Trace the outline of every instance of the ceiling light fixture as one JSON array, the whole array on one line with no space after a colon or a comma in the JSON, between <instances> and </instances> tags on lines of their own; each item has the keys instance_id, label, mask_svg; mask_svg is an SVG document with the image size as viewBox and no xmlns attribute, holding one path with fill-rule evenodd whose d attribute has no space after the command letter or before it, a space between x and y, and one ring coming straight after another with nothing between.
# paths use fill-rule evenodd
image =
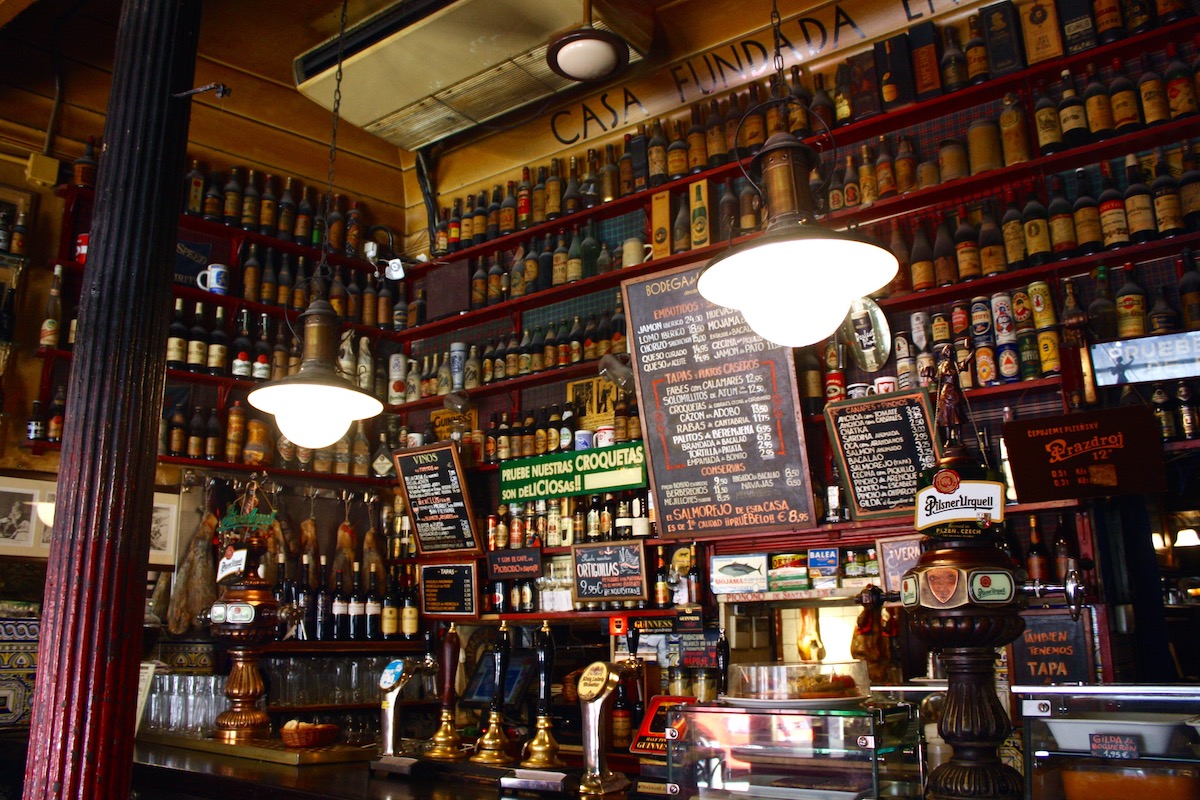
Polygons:
<instances>
[{"instance_id":1,"label":"ceiling light fixture","mask_svg":"<svg viewBox=\"0 0 1200 800\"><path fill-rule=\"evenodd\" d=\"M830 230L816 223L808 177L817 160L814 151L790 133L775 133L752 159L747 177L753 184L757 174L769 217L764 234L754 240L734 246L710 260L699 277L697 290L709 302L741 311L748 325L759 335L779 345L797 347L813 344L832 335L845 317L853 300L879 289L893 278L900 265L891 251L852 232ZM781 96L766 103L797 102L783 91L784 75L778 9L772 8L772 25L775 36L775 88Z\"/></svg>"},{"instance_id":2,"label":"ceiling light fixture","mask_svg":"<svg viewBox=\"0 0 1200 800\"><path fill-rule=\"evenodd\" d=\"M303 324L302 362L297 373L257 386L248 393L247 400L256 409L274 415L281 434L298 446L317 449L331 445L344 435L353 421L374 417L383 410L383 403L372 395L356 387L338 373L336 361L338 326L333 308L324 297L318 295L300 317ZM342 62L348 2L343 0L338 52L338 66L335 83L327 188L321 211L327 217L333 190L334 165L337 153L337 134L341 93ZM320 260L311 279L326 287L331 279L327 257L329 246L327 225L323 235Z\"/></svg>"},{"instance_id":3,"label":"ceiling light fixture","mask_svg":"<svg viewBox=\"0 0 1200 800\"><path fill-rule=\"evenodd\" d=\"M627 66L629 61L629 46L621 37L611 32L594 28L592 22L592 0L584 0L584 22L582 27L556 37L549 45L546 55L548 67L557 74L568 79L583 82L601 81L613 77Z\"/></svg>"},{"instance_id":4,"label":"ceiling light fixture","mask_svg":"<svg viewBox=\"0 0 1200 800\"><path fill-rule=\"evenodd\" d=\"M1175 548L1181 548L1196 547L1200 546L1200 537L1194 528L1186 528L1178 531L1174 545Z\"/></svg>"}]
</instances>

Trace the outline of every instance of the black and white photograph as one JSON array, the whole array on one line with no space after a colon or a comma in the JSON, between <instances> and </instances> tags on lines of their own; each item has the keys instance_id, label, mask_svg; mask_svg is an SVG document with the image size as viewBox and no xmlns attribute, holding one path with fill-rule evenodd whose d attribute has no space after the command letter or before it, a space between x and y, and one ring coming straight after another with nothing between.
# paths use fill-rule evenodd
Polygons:
<instances>
[{"instance_id":1,"label":"black and white photograph","mask_svg":"<svg viewBox=\"0 0 1200 800\"><path fill-rule=\"evenodd\" d=\"M38 546L41 529L36 513L40 493L37 482L28 482L15 479L5 479L0 485L0 552L24 555L29 555Z\"/></svg>"}]
</instances>

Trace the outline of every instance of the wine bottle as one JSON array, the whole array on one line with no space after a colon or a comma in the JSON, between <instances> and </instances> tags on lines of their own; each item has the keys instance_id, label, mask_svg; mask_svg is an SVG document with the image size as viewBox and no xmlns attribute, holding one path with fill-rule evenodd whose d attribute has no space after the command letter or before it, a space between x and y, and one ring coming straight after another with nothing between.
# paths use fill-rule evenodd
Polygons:
<instances>
[{"instance_id":1,"label":"wine bottle","mask_svg":"<svg viewBox=\"0 0 1200 800\"><path fill-rule=\"evenodd\" d=\"M1061 74L1062 82L1062 96L1057 106L1060 128L1064 144L1068 147L1085 146L1093 141L1084 104L1076 94L1073 78L1068 70L1063 70Z\"/></svg>"},{"instance_id":2,"label":"wine bottle","mask_svg":"<svg viewBox=\"0 0 1200 800\"><path fill-rule=\"evenodd\" d=\"M1047 208L1052 255L1057 259L1068 259L1075 255L1077 247L1073 205L1065 198L1062 179L1059 175L1052 175L1051 180L1051 199Z\"/></svg>"},{"instance_id":3,"label":"wine bottle","mask_svg":"<svg viewBox=\"0 0 1200 800\"><path fill-rule=\"evenodd\" d=\"M1057 104L1046 93L1044 85L1038 84L1034 110L1034 123L1037 134L1038 145L1041 155L1049 155L1062 151L1065 147Z\"/></svg>"},{"instance_id":4,"label":"wine bottle","mask_svg":"<svg viewBox=\"0 0 1200 800\"><path fill-rule=\"evenodd\" d=\"M1127 262L1123 268L1125 281L1115 294L1117 336L1123 339L1139 337L1146 334L1146 292L1137 282L1133 265Z\"/></svg>"},{"instance_id":5,"label":"wine bottle","mask_svg":"<svg viewBox=\"0 0 1200 800\"><path fill-rule=\"evenodd\" d=\"M188 332L186 348L185 370L195 373L205 372L207 364L209 332L205 320L204 303L196 302L194 312L193 323Z\"/></svg>"},{"instance_id":6,"label":"wine bottle","mask_svg":"<svg viewBox=\"0 0 1200 800\"><path fill-rule=\"evenodd\" d=\"M968 40L964 46L968 80L973 86L986 82L990 77L990 64L986 41L982 34L982 26L979 14L973 14L968 17Z\"/></svg>"},{"instance_id":7,"label":"wine bottle","mask_svg":"<svg viewBox=\"0 0 1200 800\"><path fill-rule=\"evenodd\" d=\"M1181 234L1186 231L1178 182L1172 175L1163 150L1159 147L1155 169L1156 176L1150 186L1157 234L1162 238Z\"/></svg>"},{"instance_id":8,"label":"wine bottle","mask_svg":"<svg viewBox=\"0 0 1200 800\"><path fill-rule=\"evenodd\" d=\"M1197 96L1197 88L1191 71L1178 56L1178 50L1174 41L1167 41L1165 50L1168 62L1164 70L1164 80L1169 111L1171 120L1198 113Z\"/></svg>"},{"instance_id":9,"label":"wine bottle","mask_svg":"<svg viewBox=\"0 0 1200 800\"><path fill-rule=\"evenodd\" d=\"M170 369L181 370L186 369L187 357L187 345L189 333L188 327L184 322L183 298L176 297L175 302L175 310L174 317L168 328L166 367ZM42 342L47 341L47 336L41 336L39 340L39 346L49 346ZM53 329L54 336L58 337L56 325ZM43 328L47 327L43 323Z\"/></svg>"},{"instance_id":10,"label":"wine bottle","mask_svg":"<svg viewBox=\"0 0 1200 800\"><path fill-rule=\"evenodd\" d=\"M1143 54L1141 60L1142 72L1137 82L1137 88L1145 124L1150 125L1160 124L1169 121L1171 117L1165 83L1160 75L1154 70L1153 63L1149 55Z\"/></svg>"},{"instance_id":11,"label":"wine bottle","mask_svg":"<svg viewBox=\"0 0 1200 800\"><path fill-rule=\"evenodd\" d=\"M1025 238L1025 262L1027 266L1038 266L1051 261L1051 242L1049 233L1048 212L1035 193L1031 191L1028 195L1026 203L1022 212L1022 222Z\"/></svg>"},{"instance_id":12,"label":"wine bottle","mask_svg":"<svg viewBox=\"0 0 1200 800\"><path fill-rule=\"evenodd\" d=\"M1076 188L1076 198L1072 207L1072 212L1077 245L1077 253L1082 254L1092 254L1104 250L1104 243L1099 208L1096 200L1092 197L1087 172L1083 167L1075 170Z\"/></svg>"},{"instance_id":13,"label":"wine bottle","mask_svg":"<svg viewBox=\"0 0 1200 800\"><path fill-rule=\"evenodd\" d=\"M1094 64L1088 63L1085 68L1085 80L1083 97L1088 127L1094 139L1101 140L1109 138L1115 134L1115 122L1108 88L1101 82Z\"/></svg>"},{"instance_id":14,"label":"wine bottle","mask_svg":"<svg viewBox=\"0 0 1200 800\"><path fill-rule=\"evenodd\" d=\"M1051 581L1053 577L1053 570L1049 552L1046 546L1042 541L1038 525L1038 518L1034 515L1029 516L1029 546L1026 553L1026 569L1030 580L1045 582Z\"/></svg>"},{"instance_id":15,"label":"wine bottle","mask_svg":"<svg viewBox=\"0 0 1200 800\"><path fill-rule=\"evenodd\" d=\"M1135 243L1147 242L1156 238L1157 228L1155 220L1153 199L1149 187L1143 182L1141 168L1135 155L1130 153L1126 158L1127 185L1123 199L1130 240Z\"/></svg>"},{"instance_id":16,"label":"wine bottle","mask_svg":"<svg viewBox=\"0 0 1200 800\"><path fill-rule=\"evenodd\" d=\"M954 245L957 268L957 276L959 281L968 281L982 276L982 267L978 234L970 222L965 204L958 207L958 225L954 235Z\"/></svg>"},{"instance_id":17,"label":"wine bottle","mask_svg":"<svg viewBox=\"0 0 1200 800\"><path fill-rule=\"evenodd\" d=\"M1112 62L1113 78L1109 86L1110 103L1113 115L1114 129L1118 135L1135 131L1142 127L1143 119L1140 107L1140 99L1137 88L1125 74L1119 59L1114 58Z\"/></svg>"},{"instance_id":18,"label":"wine bottle","mask_svg":"<svg viewBox=\"0 0 1200 800\"><path fill-rule=\"evenodd\" d=\"M1097 201L1098 206L1105 249L1113 250L1130 244L1130 234L1123 194L1116 188L1108 160L1101 161L1102 191Z\"/></svg>"},{"instance_id":19,"label":"wine bottle","mask_svg":"<svg viewBox=\"0 0 1200 800\"><path fill-rule=\"evenodd\" d=\"M1097 266L1094 277L1095 295L1087 309L1089 328L1094 341L1103 342L1117 338L1116 306L1110 296L1109 280L1107 267L1102 264Z\"/></svg>"},{"instance_id":20,"label":"wine bottle","mask_svg":"<svg viewBox=\"0 0 1200 800\"><path fill-rule=\"evenodd\" d=\"M910 257L911 284L914 291L923 291L936 285L935 280L934 258L933 249L930 245L926 236L924 227L919 220L914 222L913 233L913 242Z\"/></svg>"},{"instance_id":21,"label":"wine bottle","mask_svg":"<svg viewBox=\"0 0 1200 800\"><path fill-rule=\"evenodd\" d=\"M1184 250L1176 262L1176 268L1179 275L1178 291L1184 324L1188 330L1200 330L1200 274L1195 267L1194 259L1190 250Z\"/></svg>"},{"instance_id":22,"label":"wine bottle","mask_svg":"<svg viewBox=\"0 0 1200 800\"><path fill-rule=\"evenodd\" d=\"M1001 229L1004 242L1007 262L1009 269L1016 270L1025 266L1026 249L1024 228L1021 210L1017 204L1015 192L1011 186L1005 189L1006 210L1001 221Z\"/></svg>"}]
</instances>

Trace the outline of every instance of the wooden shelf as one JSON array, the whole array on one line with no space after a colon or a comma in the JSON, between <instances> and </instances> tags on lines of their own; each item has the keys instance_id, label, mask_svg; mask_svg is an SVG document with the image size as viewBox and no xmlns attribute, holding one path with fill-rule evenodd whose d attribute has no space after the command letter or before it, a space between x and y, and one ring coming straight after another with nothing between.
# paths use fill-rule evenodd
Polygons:
<instances>
[{"instance_id":1,"label":"wooden shelf","mask_svg":"<svg viewBox=\"0 0 1200 800\"><path fill-rule=\"evenodd\" d=\"M158 455L159 463L216 472L260 473L273 479L298 480L310 484L328 483L333 484L351 484L373 487L391 487L396 485L396 478L381 478L343 475L278 468L270 465L253 465L166 455Z\"/></svg>"},{"instance_id":2,"label":"wooden shelf","mask_svg":"<svg viewBox=\"0 0 1200 800\"><path fill-rule=\"evenodd\" d=\"M586 361L485 384L467 391L471 399L521 391L538 386L598 375L598 361ZM403 404L385 406L385 411L396 414L443 407L444 396L436 395ZM479 469L492 467L496 465L480 465Z\"/></svg>"},{"instance_id":3,"label":"wooden shelf","mask_svg":"<svg viewBox=\"0 0 1200 800\"><path fill-rule=\"evenodd\" d=\"M401 654L424 653L424 642L420 640L366 641L303 641L287 640L267 643L262 649L263 656L304 655L324 655L328 656L362 654Z\"/></svg>"},{"instance_id":4,"label":"wooden shelf","mask_svg":"<svg viewBox=\"0 0 1200 800\"><path fill-rule=\"evenodd\" d=\"M33 455L38 456L51 452L59 452L62 446L60 442L55 442L28 440L24 440L18 445L23 449L29 450Z\"/></svg>"},{"instance_id":5,"label":"wooden shelf","mask_svg":"<svg viewBox=\"0 0 1200 800\"><path fill-rule=\"evenodd\" d=\"M1200 450L1200 439L1194 440L1186 440L1182 441L1168 442L1163 445L1165 453L1172 454L1190 453L1194 451Z\"/></svg>"},{"instance_id":6,"label":"wooden shelf","mask_svg":"<svg viewBox=\"0 0 1200 800\"><path fill-rule=\"evenodd\" d=\"M1060 390L1062 382L1061 375L984 387L980 387L966 390L967 399L993 398L1020 395L1030 392L1055 391Z\"/></svg>"},{"instance_id":7,"label":"wooden shelf","mask_svg":"<svg viewBox=\"0 0 1200 800\"><path fill-rule=\"evenodd\" d=\"M804 601L815 600L838 601L850 601L859 596L862 589L839 588L733 593L718 595L718 601L728 603L769 602Z\"/></svg>"},{"instance_id":8,"label":"wooden shelf","mask_svg":"<svg viewBox=\"0 0 1200 800\"><path fill-rule=\"evenodd\" d=\"M580 619L597 620L608 619L615 616L633 618L668 618L676 616L677 608L669 609L631 609L592 611L577 610L567 611L519 613L512 612L499 614L482 614L480 620L490 621L539 622L543 620L551 622L568 622Z\"/></svg>"}]
</instances>

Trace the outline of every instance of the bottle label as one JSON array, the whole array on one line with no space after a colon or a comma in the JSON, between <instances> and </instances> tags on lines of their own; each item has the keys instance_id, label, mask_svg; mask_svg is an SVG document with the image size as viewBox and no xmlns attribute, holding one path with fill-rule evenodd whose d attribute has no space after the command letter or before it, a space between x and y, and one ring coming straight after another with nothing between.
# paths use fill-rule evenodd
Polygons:
<instances>
[{"instance_id":1,"label":"bottle label","mask_svg":"<svg viewBox=\"0 0 1200 800\"><path fill-rule=\"evenodd\" d=\"M1143 295L1129 294L1116 297L1117 330L1119 338L1131 338L1145 335L1146 330L1145 315L1145 300Z\"/></svg>"},{"instance_id":2,"label":"bottle label","mask_svg":"<svg viewBox=\"0 0 1200 800\"><path fill-rule=\"evenodd\" d=\"M1193 85L1192 76L1185 75L1171 80L1166 85L1167 101L1170 115L1173 119L1185 114L1196 113L1198 110L1195 85Z\"/></svg>"},{"instance_id":3,"label":"bottle label","mask_svg":"<svg viewBox=\"0 0 1200 800\"><path fill-rule=\"evenodd\" d=\"M1073 213L1055 214L1050 218L1049 227L1052 249L1055 253L1059 253L1074 250L1077 245Z\"/></svg>"},{"instance_id":4,"label":"bottle label","mask_svg":"<svg viewBox=\"0 0 1200 800\"><path fill-rule=\"evenodd\" d=\"M685 175L689 172L688 161L688 150L685 148L668 149L666 161L668 174L672 176L680 176Z\"/></svg>"},{"instance_id":5,"label":"bottle label","mask_svg":"<svg viewBox=\"0 0 1200 800\"><path fill-rule=\"evenodd\" d=\"M999 244L981 247L979 251L980 256L981 268L983 276L989 276L1002 273L1007 271L1007 262L1005 248Z\"/></svg>"},{"instance_id":6,"label":"bottle label","mask_svg":"<svg viewBox=\"0 0 1200 800\"><path fill-rule=\"evenodd\" d=\"M896 193L897 189L896 177L893 167L892 162L883 162L876 165L876 185L878 197L886 197Z\"/></svg>"},{"instance_id":7,"label":"bottle label","mask_svg":"<svg viewBox=\"0 0 1200 800\"><path fill-rule=\"evenodd\" d=\"M1104 244L1109 247L1129 242L1129 225L1126 217L1124 201L1119 200L1111 200L1100 204L1099 213Z\"/></svg>"},{"instance_id":8,"label":"bottle label","mask_svg":"<svg viewBox=\"0 0 1200 800\"><path fill-rule=\"evenodd\" d=\"M978 46L974 47L970 47L966 50L967 68L967 73L969 80L974 81L975 78L988 75L990 71L990 65L986 46Z\"/></svg>"},{"instance_id":9,"label":"bottle label","mask_svg":"<svg viewBox=\"0 0 1200 800\"><path fill-rule=\"evenodd\" d=\"M1184 228L1183 215L1180 195L1173 192L1165 192L1155 196L1153 200L1153 209L1158 232L1162 234L1173 231L1179 231Z\"/></svg>"},{"instance_id":10,"label":"bottle label","mask_svg":"<svg viewBox=\"0 0 1200 800\"><path fill-rule=\"evenodd\" d=\"M380 601L376 600L368 600L365 604L365 613L369 616L380 616L382 612L382 605Z\"/></svg>"},{"instance_id":11,"label":"bottle label","mask_svg":"<svg viewBox=\"0 0 1200 800\"><path fill-rule=\"evenodd\" d=\"M516 209L511 207L503 207L500 209L499 222L499 227L501 231L512 231L516 229Z\"/></svg>"},{"instance_id":12,"label":"bottle label","mask_svg":"<svg viewBox=\"0 0 1200 800\"><path fill-rule=\"evenodd\" d=\"M834 186L830 188L828 195L828 205L830 211L839 211L845 207L845 200L842 188L839 186Z\"/></svg>"},{"instance_id":13,"label":"bottle label","mask_svg":"<svg viewBox=\"0 0 1200 800\"><path fill-rule=\"evenodd\" d=\"M843 190L844 202L847 207L860 205L861 201L861 196L859 186L854 183L849 183L844 186Z\"/></svg>"},{"instance_id":14,"label":"bottle label","mask_svg":"<svg viewBox=\"0 0 1200 800\"><path fill-rule=\"evenodd\" d=\"M386 637L391 637L399 633L399 612L397 608L393 607L383 607L381 611L381 633Z\"/></svg>"},{"instance_id":15,"label":"bottle label","mask_svg":"<svg viewBox=\"0 0 1200 800\"><path fill-rule=\"evenodd\" d=\"M1164 86L1162 82L1153 80L1139 85L1139 91L1144 111L1146 125L1168 120L1170 116L1170 111Z\"/></svg>"},{"instance_id":16,"label":"bottle label","mask_svg":"<svg viewBox=\"0 0 1200 800\"><path fill-rule=\"evenodd\" d=\"M1007 264L1018 264L1024 260L1026 253L1026 246L1024 226L1018 219L1003 224L1002 230L1005 246Z\"/></svg>"},{"instance_id":17,"label":"bottle label","mask_svg":"<svg viewBox=\"0 0 1200 800\"><path fill-rule=\"evenodd\" d=\"M345 600L335 599L332 603L332 612L334 616L343 616L348 614L348 606Z\"/></svg>"},{"instance_id":18,"label":"bottle label","mask_svg":"<svg viewBox=\"0 0 1200 800\"><path fill-rule=\"evenodd\" d=\"M1123 24L1123 19L1121 14L1119 2L1115 0L1093 0L1093 9L1097 35L1103 34L1110 30L1119 29Z\"/></svg>"},{"instance_id":19,"label":"bottle label","mask_svg":"<svg viewBox=\"0 0 1200 800\"><path fill-rule=\"evenodd\" d=\"M1099 211L1097 207L1087 206L1074 211L1074 223L1076 239L1078 244L1103 243L1103 236Z\"/></svg>"},{"instance_id":20,"label":"bottle label","mask_svg":"<svg viewBox=\"0 0 1200 800\"><path fill-rule=\"evenodd\" d=\"M957 268L959 280L968 280L982 276L982 267L980 251L976 243L972 242L963 242L956 245Z\"/></svg>"},{"instance_id":21,"label":"bottle label","mask_svg":"<svg viewBox=\"0 0 1200 800\"><path fill-rule=\"evenodd\" d=\"M1045 220L1035 219L1024 222L1025 245L1027 254L1031 256L1051 252L1051 245L1048 226Z\"/></svg>"},{"instance_id":22,"label":"bottle label","mask_svg":"<svg viewBox=\"0 0 1200 800\"><path fill-rule=\"evenodd\" d=\"M552 219L558 217L561 213L561 182L557 181L551 181L546 184L545 199L545 214L547 219Z\"/></svg>"},{"instance_id":23,"label":"bottle label","mask_svg":"<svg viewBox=\"0 0 1200 800\"><path fill-rule=\"evenodd\" d=\"M934 265L932 261L916 261L911 264L912 284L914 290L918 291L930 288L934 286Z\"/></svg>"},{"instance_id":24,"label":"bottle label","mask_svg":"<svg viewBox=\"0 0 1200 800\"><path fill-rule=\"evenodd\" d=\"M187 355L187 344L186 340L180 337L169 337L167 344L167 360L171 362L185 363ZM42 327L42 333L39 339L39 345L45 347L54 345L46 343L47 333L47 323L56 322L52 320L47 320ZM55 340L57 340L57 329L55 326L54 333Z\"/></svg>"},{"instance_id":25,"label":"bottle label","mask_svg":"<svg viewBox=\"0 0 1200 800\"><path fill-rule=\"evenodd\" d=\"M203 341L191 340L187 342L186 361L187 365L207 365L208 350L207 343Z\"/></svg>"},{"instance_id":26,"label":"bottle label","mask_svg":"<svg viewBox=\"0 0 1200 800\"><path fill-rule=\"evenodd\" d=\"M1085 102L1087 123L1091 131L1095 133L1102 131L1110 131L1114 129L1115 125L1111 103L1108 95L1098 95L1088 98Z\"/></svg>"},{"instance_id":27,"label":"bottle label","mask_svg":"<svg viewBox=\"0 0 1200 800\"><path fill-rule=\"evenodd\" d=\"M416 635L419 629L419 612L416 606L404 606L401 611L400 629L402 634L408 637Z\"/></svg>"},{"instance_id":28,"label":"bottle label","mask_svg":"<svg viewBox=\"0 0 1200 800\"><path fill-rule=\"evenodd\" d=\"M251 374L254 379L261 380L270 380L271 367L269 362L265 357L261 357L252 364Z\"/></svg>"},{"instance_id":29,"label":"bottle label","mask_svg":"<svg viewBox=\"0 0 1200 800\"><path fill-rule=\"evenodd\" d=\"M658 146L647 149L649 175L654 176L662 176L667 174L667 157L666 148Z\"/></svg>"},{"instance_id":30,"label":"bottle label","mask_svg":"<svg viewBox=\"0 0 1200 800\"><path fill-rule=\"evenodd\" d=\"M1059 122L1062 133L1065 134L1075 130L1088 130L1088 121L1083 104L1071 104L1059 110Z\"/></svg>"},{"instance_id":31,"label":"bottle label","mask_svg":"<svg viewBox=\"0 0 1200 800\"><path fill-rule=\"evenodd\" d=\"M1139 194L1124 198L1124 204L1130 237L1145 231L1156 232L1153 207L1150 196L1146 194Z\"/></svg>"},{"instance_id":32,"label":"bottle label","mask_svg":"<svg viewBox=\"0 0 1200 800\"><path fill-rule=\"evenodd\" d=\"M1138 96L1132 88L1112 94L1110 98L1114 127L1118 129L1131 125L1138 125L1141 121Z\"/></svg>"},{"instance_id":33,"label":"bottle label","mask_svg":"<svg viewBox=\"0 0 1200 800\"><path fill-rule=\"evenodd\" d=\"M878 189L874 167L868 166L861 166L859 170L860 205L871 205L878 197Z\"/></svg>"},{"instance_id":34,"label":"bottle label","mask_svg":"<svg viewBox=\"0 0 1200 800\"><path fill-rule=\"evenodd\" d=\"M1200 212L1200 181L1194 181L1194 182L1180 186L1179 194L1182 213L1186 216L1195 213Z\"/></svg>"},{"instance_id":35,"label":"bottle label","mask_svg":"<svg viewBox=\"0 0 1200 800\"><path fill-rule=\"evenodd\" d=\"M1044 149L1048 146L1062 143L1062 134L1058 112L1053 108L1043 108L1036 111L1034 119L1037 133L1039 148Z\"/></svg>"},{"instance_id":36,"label":"bottle label","mask_svg":"<svg viewBox=\"0 0 1200 800\"><path fill-rule=\"evenodd\" d=\"M241 194L237 192L226 192L224 196L223 211L223 216L228 219L235 219L240 221L241 202L242 198Z\"/></svg>"},{"instance_id":37,"label":"bottle label","mask_svg":"<svg viewBox=\"0 0 1200 800\"><path fill-rule=\"evenodd\" d=\"M365 613L365 606L362 600L356 600L352 598L347 605L348 614L353 617L358 616L363 616Z\"/></svg>"}]
</instances>

